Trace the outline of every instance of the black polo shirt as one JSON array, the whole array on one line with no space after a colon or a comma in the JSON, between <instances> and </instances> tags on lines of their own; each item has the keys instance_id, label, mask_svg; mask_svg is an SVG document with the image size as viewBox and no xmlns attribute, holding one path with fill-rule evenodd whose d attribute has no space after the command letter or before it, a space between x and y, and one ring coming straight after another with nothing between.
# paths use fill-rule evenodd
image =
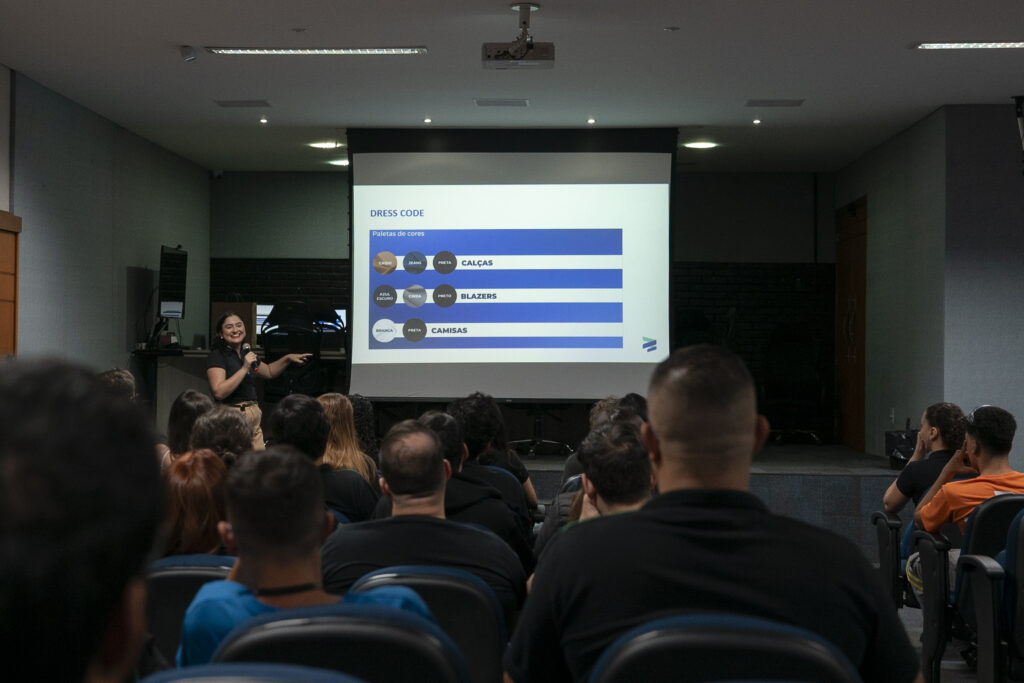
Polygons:
<instances>
[{"instance_id":1,"label":"black polo shirt","mask_svg":"<svg viewBox=\"0 0 1024 683\"><path fill-rule=\"evenodd\" d=\"M218 367L224 369L227 378L233 376L243 365L242 358L233 349L226 347L211 349L207 362L207 369ZM224 399L222 403L232 405L248 401L257 401L257 395L253 371L250 370L234 392Z\"/></svg>"},{"instance_id":2,"label":"black polo shirt","mask_svg":"<svg viewBox=\"0 0 1024 683\"><path fill-rule=\"evenodd\" d=\"M390 566L416 564L453 567L467 571L479 577L493 589L507 614L512 613L521 605L525 596L525 574L518 558L504 541L491 532L454 521L421 515L401 515L384 519L339 526L326 541L321 552L324 590L333 594L343 594L360 578L369 572Z\"/></svg>"},{"instance_id":3,"label":"black polo shirt","mask_svg":"<svg viewBox=\"0 0 1024 683\"><path fill-rule=\"evenodd\" d=\"M924 459L908 462L897 478L896 485L900 493L907 497L912 499L916 507L924 495L929 490L948 461L954 454L954 450L940 450L929 453Z\"/></svg>"},{"instance_id":4,"label":"black polo shirt","mask_svg":"<svg viewBox=\"0 0 1024 683\"><path fill-rule=\"evenodd\" d=\"M753 494L736 491L685 490L666 493L651 500L639 511L597 518L568 528L551 540L540 561L526 604L503 663L514 681L585 680L602 651L625 631L657 617L682 611L711 611L744 614L786 622L823 636L845 653L866 681L912 681L918 672L918 659L874 569L851 542L831 532L771 513Z\"/></svg>"}]
</instances>

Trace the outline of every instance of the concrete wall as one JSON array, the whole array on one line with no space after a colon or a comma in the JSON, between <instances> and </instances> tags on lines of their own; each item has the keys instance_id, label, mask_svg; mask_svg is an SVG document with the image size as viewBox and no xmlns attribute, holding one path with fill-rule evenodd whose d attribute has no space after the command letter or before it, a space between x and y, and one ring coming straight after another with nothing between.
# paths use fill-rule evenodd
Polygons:
<instances>
[{"instance_id":1,"label":"concrete wall","mask_svg":"<svg viewBox=\"0 0 1024 683\"><path fill-rule=\"evenodd\" d=\"M946 136L947 114L941 109L885 143L836 175L834 208L839 208L862 196L867 196L867 256L865 382L865 449L880 455L884 450L884 431L895 428L889 413L895 411L895 425L901 428L907 416L915 423L926 406L940 400L958 401L958 397L944 390L943 339L945 324L943 274L946 255L946 199L947 179Z\"/></svg>"},{"instance_id":2,"label":"concrete wall","mask_svg":"<svg viewBox=\"0 0 1024 683\"><path fill-rule=\"evenodd\" d=\"M12 76L9 69L0 64L0 210L10 211L10 171L11 167L10 148L11 96L11 88Z\"/></svg>"},{"instance_id":3,"label":"concrete wall","mask_svg":"<svg viewBox=\"0 0 1024 683\"><path fill-rule=\"evenodd\" d=\"M815 231L819 233L818 258L823 261L834 261L834 225L828 217L831 213L831 177L819 176L819 195L824 186L823 200L815 209L815 176L811 174L785 173L677 173L674 180L673 203L673 257L674 261L695 262L806 263L815 261ZM824 223L818 221L823 209L826 219Z\"/></svg>"},{"instance_id":4,"label":"concrete wall","mask_svg":"<svg viewBox=\"0 0 1024 683\"><path fill-rule=\"evenodd\" d=\"M219 258L349 258L348 228L349 224L348 174L341 172L306 173L242 172L227 172L212 181L211 238L211 257Z\"/></svg>"},{"instance_id":5,"label":"concrete wall","mask_svg":"<svg viewBox=\"0 0 1024 683\"><path fill-rule=\"evenodd\" d=\"M947 106L948 191L944 273L945 319L944 324L945 346L944 380L947 394L967 411L982 403L1002 406L1015 415L1024 428L1024 343L1024 163L1012 105ZM1024 447L1017 446L1011 461L1019 469L1024 469Z\"/></svg>"},{"instance_id":6,"label":"concrete wall","mask_svg":"<svg viewBox=\"0 0 1024 683\"><path fill-rule=\"evenodd\" d=\"M209 174L203 169L164 150L21 75L16 76L13 212L23 218L18 339L19 356L50 354L86 363L97 369L128 366L132 342L145 332L145 322L140 316L155 284L161 245L182 245L189 253L186 316L180 327L182 339L188 345L196 333L207 334L209 274Z\"/></svg>"}]
</instances>

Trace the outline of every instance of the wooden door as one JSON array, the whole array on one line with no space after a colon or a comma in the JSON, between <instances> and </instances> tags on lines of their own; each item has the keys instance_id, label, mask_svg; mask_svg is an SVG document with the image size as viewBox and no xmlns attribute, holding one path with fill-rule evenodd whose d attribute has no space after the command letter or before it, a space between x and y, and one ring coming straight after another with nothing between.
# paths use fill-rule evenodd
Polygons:
<instances>
[{"instance_id":1,"label":"wooden door","mask_svg":"<svg viewBox=\"0 0 1024 683\"><path fill-rule=\"evenodd\" d=\"M836 228L836 292L835 329L837 421L836 433L844 445L863 451L865 443L864 431L865 411L865 358L866 234L866 198L863 197L837 211Z\"/></svg>"},{"instance_id":2,"label":"wooden door","mask_svg":"<svg viewBox=\"0 0 1024 683\"><path fill-rule=\"evenodd\" d=\"M0 358L16 354L17 330L17 292L18 240L21 229L21 220L9 213L0 210Z\"/></svg>"}]
</instances>

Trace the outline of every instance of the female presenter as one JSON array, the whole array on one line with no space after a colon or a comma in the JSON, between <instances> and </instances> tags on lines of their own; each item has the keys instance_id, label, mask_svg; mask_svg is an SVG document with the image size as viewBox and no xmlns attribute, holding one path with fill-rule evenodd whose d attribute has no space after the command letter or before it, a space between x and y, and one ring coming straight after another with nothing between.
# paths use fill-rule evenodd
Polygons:
<instances>
[{"instance_id":1,"label":"female presenter","mask_svg":"<svg viewBox=\"0 0 1024 683\"><path fill-rule=\"evenodd\" d=\"M223 404L242 411L253 429L253 449L261 449L265 447L261 426L262 413L258 405L254 376L271 379L277 376L291 363L304 363L312 354L288 354L270 363L260 363L257 355L244 344L246 333L245 325L239 315L229 311L220 317L216 325L216 337L213 342L207 364L207 376L214 398Z\"/></svg>"}]
</instances>

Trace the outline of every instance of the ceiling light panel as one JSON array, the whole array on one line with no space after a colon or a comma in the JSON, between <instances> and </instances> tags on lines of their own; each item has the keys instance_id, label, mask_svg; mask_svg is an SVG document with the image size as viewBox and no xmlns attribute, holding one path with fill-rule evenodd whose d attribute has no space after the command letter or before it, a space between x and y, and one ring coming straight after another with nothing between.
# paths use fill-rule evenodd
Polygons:
<instances>
[{"instance_id":1,"label":"ceiling light panel","mask_svg":"<svg viewBox=\"0 0 1024 683\"><path fill-rule=\"evenodd\" d=\"M320 56L325 55L412 55L425 54L429 51L423 46L414 46L412 47L371 47L361 48L347 47L325 48L269 48L247 47L205 47L207 51L213 54L235 56L247 56L256 55L260 56L273 55L281 56L306 55Z\"/></svg>"},{"instance_id":2,"label":"ceiling light panel","mask_svg":"<svg viewBox=\"0 0 1024 683\"><path fill-rule=\"evenodd\" d=\"M1024 42L937 42L935 43L919 43L913 46L916 49L935 50L976 49L1019 49L1024 48Z\"/></svg>"}]
</instances>

